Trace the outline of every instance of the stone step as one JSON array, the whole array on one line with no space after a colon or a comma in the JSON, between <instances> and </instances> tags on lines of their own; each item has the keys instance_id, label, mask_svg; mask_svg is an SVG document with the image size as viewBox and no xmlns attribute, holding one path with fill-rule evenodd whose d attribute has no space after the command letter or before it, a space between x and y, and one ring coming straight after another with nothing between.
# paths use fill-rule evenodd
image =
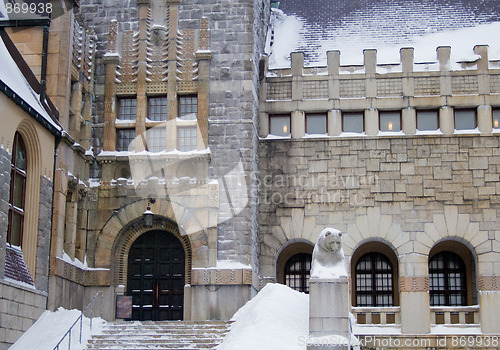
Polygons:
<instances>
[{"instance_id":1,"label":"stone step","mask_svg":"<svg viewBox=\"0 0 500 350\"><path fill-rule=\"evenodd\" d=\"M166 349L170 350L181 349L214 349L220 344L229 331L231 322L217 321L170 321L154 322L150 321L142 322L126 322L120 321L106 324L103 328L101 334L93 336L89 341L87 345L87 349L101 349L112 350L116 349L127 350Z\"/></svg>"}]
</instances>

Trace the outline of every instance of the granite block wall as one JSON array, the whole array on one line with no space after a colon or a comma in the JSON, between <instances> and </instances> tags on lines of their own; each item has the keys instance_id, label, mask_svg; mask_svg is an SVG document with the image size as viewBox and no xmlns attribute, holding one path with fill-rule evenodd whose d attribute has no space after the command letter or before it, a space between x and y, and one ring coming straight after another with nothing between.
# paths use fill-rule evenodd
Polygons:
<instances>
[{"instance_id":1,"label":"granite block wall","mask_svg":"<svg viewBox=\"0 0 500 350\"><path fill-rule=\"evenodd\" d=\"M395 249L400 258L414 254L426 255L437 241L450 238L460 240L477 254L479 275L497 275L498 266L489 263L500 248L500 231L498 231L497 218L500 214L500 156L498 136L456 135L451 137L439 136L375 138L272 140L261 141L259 152L260 164L260 195L259 218L261 223L259 240L261 253L262 276L274 276L274 258L280 246L291 240L300 238L314 242L322 228L330 225L347 233L343 239L346 255L350 255L360 242L372 239L383 240Z\"/></svg>"}]
</instances>

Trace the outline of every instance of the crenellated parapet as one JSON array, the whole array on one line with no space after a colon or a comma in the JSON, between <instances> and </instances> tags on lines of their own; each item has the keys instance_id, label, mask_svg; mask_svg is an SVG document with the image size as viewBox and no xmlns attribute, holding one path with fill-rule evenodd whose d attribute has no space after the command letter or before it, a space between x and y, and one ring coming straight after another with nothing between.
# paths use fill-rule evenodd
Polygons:
<instances>
[{"instance_id":1,"label":"crenellated parapet","mask_svg":"<svg viewBox=\"0 0 500 350\"><path fill-rule=\"evenodd\" d=\"M475 60L455 62L451 60L451 47L444 46L436 48L436 60L432 62L414 62L414 48L401 48L399 63L381 64L377 62L377 50L373 49L364 50L364 61L362 65L340 65L341 51L328 51L328 65L324 67L304 67L304 53L296 52L291 54L291 67L282 69L268 69L267 57L263 58L264 71L260 98L261 104L261 114L260 137L269 135L269 115L299 112L304 114L323 112L330 114L328 124L328 136L339 136L343 133L341 119L342 112L364 112L364 135L379 135L381 130L377 111L400 111L402 119L400 131L406 134L418 133L414 114L416 109L441 109L439 131L445 134L453 134L457 128L453 124L452 111L446 108L477 109L476 126L479 132L491 133L497 126L493 125L491 107L500 106L500 60L488 60L488 46L480 45L474 47ZM292 127L292 137L300 137L308 132Z\"/></svg>"}]
</instances>

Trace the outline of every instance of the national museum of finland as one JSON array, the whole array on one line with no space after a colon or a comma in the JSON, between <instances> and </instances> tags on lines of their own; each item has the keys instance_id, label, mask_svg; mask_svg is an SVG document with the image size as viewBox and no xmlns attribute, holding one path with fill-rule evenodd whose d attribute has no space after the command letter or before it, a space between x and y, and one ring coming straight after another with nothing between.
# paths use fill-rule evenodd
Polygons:
<instances>
[{"instance_id":1,"label":"national museum of finland","mask_svg":"<svg viewBox=\"0 0 500 350\"><path fill-rule=\"evenodd\" d=\"M350 277L351 313L365 329L389 329L397 334L430 337L435 329L446 325L450 335L468 333L477 335L500 334L500 58L478 37L469 59L454 61L453 46L434 47L433 61L419 62L417 50L397 41L397 60L381 62L376 49L359 50L357 64L343 60L341 45L324 51L324 61L318 60L308 36L334 30L325 24L348 18L359 20L383 14L383 2L370 1L228 0L84 0L59 4L59 16L25 23L3 20L1 33L0 126L0 345L13 344L45 310L83 308L98 291L104 292L104 319L116 320L117 301L132 296L132 320L227 320L268 283L282 283L308 293L311 254L319 233L326 227L340 229ZM436 32L500 21L500 8L496 1L470 2L458 0ZM316 21L288 55L287 65L281 67L273 56L285 41L285 15ZM405 10L394 16L431 16L429 9L444 0L403 2ZM389 28L402 20L380 20ZM465 13L474 20L454 21ZM404 30L418 32L419 23Z\"/></svg>"}]
</instances>

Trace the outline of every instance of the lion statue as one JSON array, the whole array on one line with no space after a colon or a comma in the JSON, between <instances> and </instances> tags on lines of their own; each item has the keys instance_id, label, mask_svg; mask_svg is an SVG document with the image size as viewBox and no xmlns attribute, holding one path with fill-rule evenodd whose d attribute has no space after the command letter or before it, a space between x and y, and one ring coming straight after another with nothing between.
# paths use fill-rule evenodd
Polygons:
<instances>
[{"instance_id":1,"label":"lion statue","mask_svg":"<svg viewBox=\"0 0 500 350\"><path fill-rule=\"evenodd\" d=\"M347 278L347 272L345 258L343 250L341 246L341 239L342 233L338 230L331 228L326 228L321 232L313 251L311 270L310 272L311 278L321 278L325 279L334 278Z\"/></svg>"}]
</instances>

